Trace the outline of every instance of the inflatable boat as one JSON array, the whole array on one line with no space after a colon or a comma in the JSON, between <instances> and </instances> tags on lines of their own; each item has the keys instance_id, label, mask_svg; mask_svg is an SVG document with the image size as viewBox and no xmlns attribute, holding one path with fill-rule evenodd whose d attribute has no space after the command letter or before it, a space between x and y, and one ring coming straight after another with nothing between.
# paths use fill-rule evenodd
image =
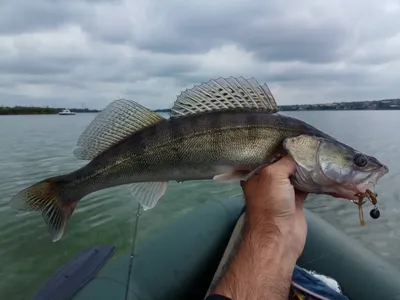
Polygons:
<instances>
[{"instance_id":1,"label":"inflatable boat","mask_svg":"<svg viewBox=\"0 0 400 300\"><path fill-rule=\"evenodd\" d=\"M38 291L33 299L38 300L75 300L146 299L150 300L159 299L171 300L188 299L204 299L236 223L244 210L243 200L239 197L216 201L208 201L172 223L154 238L136 247L133 253L129 253L114 260L110 260L115 251L114 245L101 245L90 247L57 271ZM299 266L334 278L340 285L344 294L350 299L400 299L400 271L379 258L312 212L305 210L308 227L308 235L304 251L298 262Z\"/></svg>"}]
</instances>

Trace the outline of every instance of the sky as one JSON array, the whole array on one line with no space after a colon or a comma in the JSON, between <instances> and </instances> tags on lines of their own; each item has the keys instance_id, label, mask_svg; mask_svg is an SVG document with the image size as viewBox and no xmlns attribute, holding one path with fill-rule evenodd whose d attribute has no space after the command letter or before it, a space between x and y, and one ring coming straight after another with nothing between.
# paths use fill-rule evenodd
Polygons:
<instances>
[{"instance_id":1,"label":"sky","mask_svg":"<svg viewBox=\"0 0 400 300\"><path fill-rule=\"evenodd\" d=\"M400 0L326 0L322 1L312 0L218 0L212 1L186 0L36 0L5 0L0 2L0 105L32 105L39 106L103 108L118 97L133 100L152 109L171 107L177 96L184 90L211 79L234 76L253 77L261 83L267 83L279 105L291 104L373 100L400 97Z\"/></svg>"}]
</instances>

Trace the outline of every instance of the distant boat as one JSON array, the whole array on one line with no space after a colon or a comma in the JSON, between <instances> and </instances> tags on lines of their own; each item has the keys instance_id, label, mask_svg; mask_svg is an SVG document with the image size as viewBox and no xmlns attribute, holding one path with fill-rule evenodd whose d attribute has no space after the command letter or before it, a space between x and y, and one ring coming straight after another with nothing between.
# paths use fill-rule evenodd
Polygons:
<instances>
[{"instance_id":1,"label":"distant boat","mask_svg":"<svg viewBox=\"0 0 400 300\"><path fill-rule=\"evenodd\" d=\"M59 115L75 115L75 112L71 112L69 109L66 109L62 110L60 113L59 111Z\"/></svg>"}]
</instances>

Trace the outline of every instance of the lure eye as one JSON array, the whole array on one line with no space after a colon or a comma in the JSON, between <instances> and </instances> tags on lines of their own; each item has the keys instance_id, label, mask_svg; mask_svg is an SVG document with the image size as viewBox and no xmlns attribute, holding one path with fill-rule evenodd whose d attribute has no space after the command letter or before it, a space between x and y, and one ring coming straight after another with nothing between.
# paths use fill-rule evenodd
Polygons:
<instances>
[{"instance_id":1,"label":"lure eye","mask_svg":"<svg viewBox=\"0 0 400 300\"><path fill-rule=\"evenodd\" d=\"M368 162L366 157L365 156L365 155L359 153L354 156L354 163L359 167L363 167L368 164L366 163Z\"/></svg>"}]
</instances>

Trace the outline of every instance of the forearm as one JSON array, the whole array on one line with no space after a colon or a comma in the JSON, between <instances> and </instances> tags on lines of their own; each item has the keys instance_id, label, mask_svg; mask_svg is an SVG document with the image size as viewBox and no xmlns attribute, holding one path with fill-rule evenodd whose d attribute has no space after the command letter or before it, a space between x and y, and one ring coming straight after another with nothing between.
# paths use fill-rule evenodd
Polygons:
<instances>
[{"instance_id":1,"label":"forearm","mask_svg":"<svg viewBox=\"0 0 400 300\"><path fill-rule=\"evenodd\" d=\"M214 291L214 293L226 296L233 300L271 299L287 299L293 271L297 258L291 254L289 250L287 236L272 224L266 224L255 217L250 219L246 218L242 241L239 245L235 256L219 284Z\"/></svg>"}]
</instances>

